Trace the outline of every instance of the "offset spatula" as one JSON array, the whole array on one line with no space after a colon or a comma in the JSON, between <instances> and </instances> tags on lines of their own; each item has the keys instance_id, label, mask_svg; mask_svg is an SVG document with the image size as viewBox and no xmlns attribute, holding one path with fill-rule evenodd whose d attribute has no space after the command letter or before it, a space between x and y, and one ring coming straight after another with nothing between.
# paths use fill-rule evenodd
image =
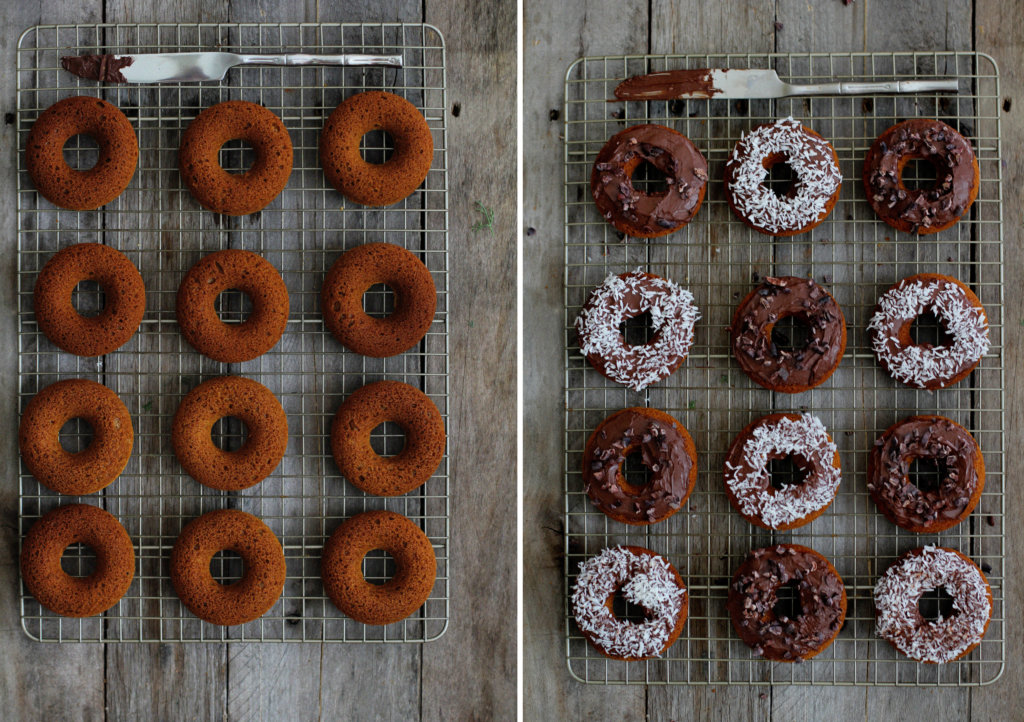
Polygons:
<instances>
[{"instance_id":1,"label":"offset spatula","mask_svg":"<svg viewBox=\"0 0 1024 722\"><path fill-rule=\"evenodd\" d=\"M672 70L629 78L616 87L614 94L619 100L645 100L707 98L713 97L754 99L809 95L844 95L910 93L959 90L957 79L884 81L880 82L842 82L811 84L791 84L782 81L774 70L752 69L699 69L695 70Z\"/></svg>"},{"instance_id":2,"label":"offset spatula","mask_svg":"<svg viewBox=\"0 0 1024 722\"><path fill-rule=\"evenodd\" d=\"M66 70L84 78L109 82L150 83L222 80L230 68L240 65L296 66L309 65L352 66L379 66L402 67L402 55L339 54L335 55L288 54L241 54L226 52L192 52L188 53L162 53L127 55L91 55L62 57L62 65Z\"/></svg>"}]
</instances>

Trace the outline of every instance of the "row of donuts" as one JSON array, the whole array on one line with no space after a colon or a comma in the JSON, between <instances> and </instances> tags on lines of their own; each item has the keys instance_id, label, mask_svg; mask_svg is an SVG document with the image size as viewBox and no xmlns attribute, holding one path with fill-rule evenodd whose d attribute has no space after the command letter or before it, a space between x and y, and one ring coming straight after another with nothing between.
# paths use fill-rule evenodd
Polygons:
<instances>
[{"instance_id":1,"label":"row of donuts","mask_svg":"<svg viewBox=\"0 0 1024 722\"><path fill-rule=\"evenodd\" d=\"M293 145L283 121L262 105L244 101L226 101L203 110L183 132L178 154L179 170L186 186L199 204L213 212L237 216L256 213L273 201L287 184L293 165ZM397 95L381 91L366 91L347 98L331 112L320 135L319 156L328 183L349 199L369 207L395 204L413 193L427 177L433 158L433 138L425 117L411 102ZM30 130L26 148L26 168L38 192L59 207L74 210L93 210L113 201L127 188L136 170L140 148L130 120L115 106L99 98L77 96L62 99L42 112ZM99 147L99 161L89 170L75 170L64 160L63 149L68 140L79 133L92 137ZM242 173L230 173L219 164L219 150L229 140L243 140L254 148L255 160L251 168ZM359 146L364 135L373 130L385 130L394 140L394 151L385 164L364 161Z\"/></svg>"},{"instance_id":2,"label":"row of donuts","mask_svg":"<svg viewBox=\"0 0 1024 722\"><path fill-rule=\"evenodd\" d=\"M967 378L990 348L986 310L972 290L951 275L918 274L902 279L881 296L867 327L876 361L896 380L911 387L931 390L945 388ZM692 294L672 281L637 269L623 274L611 274L589 296L574 323L581 352L598 372L611 380L638 391L669 376L684 363L694 341L694 327L700 315ZM799 393L822 384L837 369L846 347L847 333L844 315L832 295L812 279L800 277L770 277L749 292L736 308L729 331L733 356L746 375L763 387L778 392ZM916 319L930 312L942 325L951 341L942 345L915 342L910 331ZM776 324L789 317L809 329L809 340L800 348L781 348L771 337ZM629 344L620 329L627 320L649 313L652 333L648 343Z\"/></svg>"},{"instance_id":3,"label":"row of donuts","mask_svg":"<svg viewBox=\"0 0 1024 722\"><path fill-rule=\"evenodd\" d=\"M346 347L365 356L386 357L403 353L421 341L431 326L436 308L436 288L430 271L411 251L389 243L366 243L344 252L328 271L319 296L326 327ZM285 330L289 314L289 294L281 274L261 256L248 250L226 249L205 256L184 275L177 294L176 317L183 336L193 348L217 362L238 363L258 358L277 344ZM34 312L41 331L60 348L76 355L91 357L111 353L126 343L137 331L145 313L145 289L140 272L124 254L103 244L81 243L64 248L49 259L40 272L33 291ZM219 317L214 303L221 293L232 289L245 293L252 300L252 312L245 321L226 325ZM77 313L70 300L78 282L96 281L104 292L105 305L99 314L90 318ZM362 309L364 292L380 282L390 287L399 299L396 311L383 319L371 316Z\"/></svg>"},{"instance_id":4,"label":"row of donuts","mask_svg":"<svg viewBox=\"0 0 1024 722\"><path fill-rule=\"evenodd\" d=\"M771 236L790 236L811 230L825 220L839 198L842 177L834 147L820 135L790 116L774 123L759 125L743 135L725 163L724 177L726 198L735 215L752 229ZM868 201L879 218L900 231L922 234L936 233L953 225L965 214L979 194L980 169L970 142L953 128L938 120L910 119L890 127L875 140L864 161L862 179ZM663 125L647 124L624 129L608 140L596 157L590 178L591 194L602 217L625 235L647 238L662 236L682 228L695 217L704 199L709 179L707 159L685 135ZM904 183L903 172L912 158L925 160L937 171L934 184L912 189ZM634 174L645 162L665 175L665 188L650 192L639 189L633 183ZM774 192L767 184L770 168L780 163L788 164L796 178L783 193Z\"/></svg>"},{"instance_id":5,"label":"row of donuts","mask_svg":"<svg viewBox=\"0 0 1024 722\"><path fill-rule=\"evenodd\" d=\"M842 577L829 560L811 548L795 544L782 544L751 550L735 572L728 589L726 608L738 637L760 657L776 662L800 662L821 653L836 639L845 623L848 601ZM909 658L917 661L941 664L963 657L979 644L988 628L993 606L991 588L982 570L969 558L953 549L929 545L908 551L886 569L873 588L876 633ZM664 556L641 546L613 546L580 563L571 598L573 616L584 637L604 656L629 662L661 656L681 635L689 610L689 592L675 567ZM930 621L923 616L918 605L926 592L942 587L952 597L956 614ZM613 608L613 597L621 592L627 602L644 610L645 620L638 623L618 616ZM795 590L798 614L780 604L780 591L784 586Z\"/></svg>"}]
</instances>

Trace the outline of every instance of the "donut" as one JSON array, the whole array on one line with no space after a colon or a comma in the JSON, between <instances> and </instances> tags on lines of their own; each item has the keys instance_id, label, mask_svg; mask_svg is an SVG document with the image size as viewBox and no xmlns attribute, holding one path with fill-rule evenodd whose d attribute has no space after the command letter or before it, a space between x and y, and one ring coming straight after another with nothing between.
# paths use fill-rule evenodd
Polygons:
<instances>
[{"instance_id":1,"label":"donut","mask_svg":"<svg viewBox=\"0 0 1024 722\"><path fill-rule=\"evenodd\" d=\"M639 270L618 275L610 274L600 286L592 292L575 322L581 352L595 369L610 380L638 391L667 377L677 369L687 357L694 340L694 327L701 314L694 303L692 294L671 281ZM649 311L652 322L652 336L646 344L628 345L619 327L627 320L638 316Z\"/></svg>"},{"instance_id":2,"label":"donut","mask_svg":"<svg viewBox=\"0 0 1024 722\"><path fill-rule=\"evenodd\" d=\"M689 599L687 589L675 568L666 558L648 549L636 546L619 546L604 549L600 554L580 563L576 582L572 591L572 607L575 620L584 637L605 657L627 661L637 661L661 656L678 638L687 619ZM642 609L646 618L642 623L619 618L613 610L613 601L618 591L627 602Z\"/></svg>"},{"instance_id":3,"label":"donut","mask_svg":"<svg viewBox=\"0 0 1024 722\"><path fill-rule=\"evenodd\" d=\"M29 401L22 415L18 435L20 453L27 469L41 484L58 493L68 495L85 495L101 490L115 480L125 468L131 456L134 440L133 424L128 410L115 392L100 384L86 379L70 379L56 382L44 388ZM64 424L78 417L89 423L93 436L88 446L75 454L67 451L60 444L59 433Z\"/></svg>"},{"instance_id":4,"label":"donut","mask_svg":"<svg viewBox=\"0 0 1024 722\"><path fill-rule=\"evenodd\" d=\"M692 491L697 477L697 458L694 442L684 426L671 416L657 409L634 407L615 412L602 421L589 438L584 451L582 471L585 490L594 505L610 518L627 524L645 525L664 520L679 510ZM638 488L626 480L622 469L627 457L636 452L650 473L650 482Z\"/></svg>"},{"instance_id":5,"label":"donut","mask_svg":"<svg viewBox=\"0 0 1024 722\"><path fill-rule=\"evenodd\" d=\"M938 232L955 224L968 210L977 196L980 183L979 165L970 143L953 128L937 120L911 119L892 126L878 137L869 150L863 166L863 181L868 201L880 219L900 231L924 235ZM903 172L910 159L923 159L933 166L938 179L930 188L910 189L903 183Z\"/></svg>"},{"instance_id":6,"label":"donut","mask_svg":"<svg viewBox=\"0 0 1024 722\"><path fill-rule=\"evenodd\" d=\"M829 378L838 366L844 353L847 339L845 320L841 309L832 296L812 279L796 277L770 277L746 296L736 309L730 330L733 354L744 373L763 388L786 393L799 393L820 385ZM792 351L778 347L771 337L776 322L792 316L810 330L810 337L805 346Z\"/></svg>"},{"instance_id":7,"label":"donut","mask_svg":"<svg viewBox=\"0 0 1024 722\"><path fill-rule=\"evenodd\" d=\"M289 294L281 276L267 260L252 252L239 249L226 249L205 256L190 269L182 281L177 294L176 315L180 330L188 343L199 352L214 360L226 363L239 363L257 358L275 346L286 328L289 311ZM219 294L230 289L241 291L252 300L252 312L242 323L224 323L217 314L215 301Z\"/></svg>"},{"instance_id":8,"label":"donut","mask_svg":"<svg viewBox=\"0 0 1024 722\"><path fill-rule=\"evenodd\" d=\"M980 447L972 435L964 428L948 418L930 415L909 417L893 425L874 443L869 458L867 488L880 511L894 524L917 533L936 532L951 528L969 516L979 501L984 487L985 467ZM939 468L941 481L936 489L921 489L908 479L911 465L916 459L929 459Z\"/></svg>"},{"instance_id":9,"label":"donut","mask_svg":"<svg viewBox=\"0 0 1024 722\"><path fill-rule=\"evenodd\" d=\"M910 659L928 663L945 663L965 656L978 645L984 636L990 620L993 603L991 589L985 576L973 561L956 550L930 545L909 551L886 570L873 589L877 634ZM931 621L924 619L918 604L924 594L941 586L953 600L954 614Z\"/></svg>"},{"instance_id":10,"label":"donut","mask_svg":"<svg viewBox=\"0 0 1024 722\"><path fill-rule=\"evenodd\" d=\"M114 606L128 591L135 574L135 556L131 540L124 528L110 512L91 505L72 504L54 508L32 525L23 542L20 561L22 576L26 588L40 604L59 615L69 617L87 617L100 614ZM95 555L95 571L87 577L76 577L65 572L60 563L66 549L74 544L86 545Z\"/></svg>"},{"instance_id":11,"label":"donut","mask_svg":"<svg viewBox=\"0 0 1024 722\"><path fill-rule=\"evenodd\" d=\"M103 206L117 198L127 187L136 169L139 152L135 131L125 115L115 106L99 98L77 96L64 99L47 108L33 124L27 140L25 154L26 168L37 191L56 206L71 210L91 210ZM68 140L79 134L90 136L98 144L98 160L91 169L75 170L68 165L63 156L63 149Z\"/></svg>"},{"instance_id":12,"label":"donut","mask_svg":"<svg viewBox=\"0 0 1024 722\"><path fill-rule=\"evenodd\" d=\"M839 197L842 179L837 157L832 146L818 134L790 116L771 124L760 125L742 136L725 165L725 187L727 201L734 214L749 227L764 234L779 237L790 236L808 231L820 224L829 215ZM778 194L765 184L770 168L783 162L792 169L795 179L785 194Z\"/></svg>"},{"instance_id":13,"label":"donut","mask_svg":"<svg viewBox=\"0 0 1024 722\"><path fill-rule=\"evenodd\" d=\"M327 119L320 137L319 151L321 164L328 182L337 190L351 200L366 206L387 206L399 202L413 193L427 177L432 163L434 148L431 131L424 116L412 103L397 95L380 91L368 91L351 96L338 105ZM391 137L394 147L389 159L381 164L366 162L360 151L360 142L366 133L383 130Z\"/></svg>"},{"instance_id":14,"label":"donut","mask_svg":"<svg viewBox=\"0 0 1024 722\"><path fill-rule=\"evenodd\" d=\"M705 194L708 178L707 161L693 143L684 135L668 127L650 124L630 127L614 135L598 153L591 175L591 192L600 214L619 231L630 236L648 238L663 236L687 225L698 212ZM646 192L633 187L633 175L645 161L665 175L666 189L658 192Z\"/></svg>"},{"instance_id":15,"label":"donut","mask_svg":"<svg viewBox=\"0 0 1024 722\"><path fill-rule=\"evenodd\" d=\"M847 609L847 597L843 581L834 566L822 555L810 548L795 544L780 544L750 551L737 570L729 587L727 606L733 626L742 641L765 659L781 662L797 662L815 657L833 642L844 623ZM779 590L784 586L794 587L798 613L792 618L776 608L779 602Z\"/></svg>"},{"instance_id":16,"label":"donut","mask_svg":"<svg viewBox=\"0 0 1024 722\"><path fill-rule=\"evenodd\" d=\"M326 327L339 342L356 353L377 358L394 356L415 347L425 336L433 321L436 308L436 289L431 273L420 259L402 247L387 243L369 243L352 248L342 254L329 270L321 291L321 307ZM366 314L363 308L363 296L374 284L385 284L394 292L395 310L383 319Z\"/></svg>"},{"instance_id":17,"label":"donut","mask_svg":"<svg viewBox=\"0 0 1024 722\"><path fill-rule=\"evenodd\" d=\"M198 203L213 212L234 216L241 216L258 212L274 200L286 186L293 165L293 147L286 127L275 114L263 106L243 101L226 101L207 108L191 121L182 136L178 157L179 169L185 184ZM233 140L242 140L253 148L255 159L251 168L241 173L229 172L220 166L219 151L224 144Z\"/></svg>"},{"instance_id":18,"label":"donut","mask_svg":"<svg viewBox=\"0 0 1024 722\"><path fill-rule=\"evenodd\" d=\"M331 535L324 547L321 565L322 579L326 593L338 609L356 621L371 625L386 625L400 621L412 614L426 602L433 588L436 576L436 557L431 542L421 529L408 518L390 511L367 511L344 521ZM396 570L394 576L384 584L375 584L363 578L362 565L363 558L372 550L384 550L393 557Z\"/></svg>"},{"instance_id":19,"label":"donut","mask_svg":"<svg viewBox=\"0 0 1024 722\"><path fill-rule=\"evenodd\" d=\"M401 382L386 380L368 384L358 389L341 404L333 419L330 438L332 454L342 475L352 484L368 493L380 496L397 496L417 488L427 481L438 468L444 456L446 437L444 422L434 402L420 390ZM405 435L405 445L396 456L379 456L371 446L371 432L386 421L400 425Z\"/></svg>"},{"instance_id":20,"label":"donut","mask_svg":"<svg viewBox=\"0 0 1024 722\"><path fill-rule=\"evenodd\" d=\"M257 517L236 509L223 509L209 512L189 522L176 539L170 555L170 578L176 593L187 608L199 618L212 623L225 626L241 624L257 619L273 607L282 593L286 576L286 563L281 544L271 529ZM212 576L211 563L216 553L229 550L241 556L244 567L242 579L223 585Z\"/></svg>"},{"instance_id":21,"label":"donut","mask_svg":"<svg viewBox=\"0 0 1024 722\"><path fill-rule=\"evenodd\" d=\"M875 312L867 326L873 351L880 365L896 380L909 386L933 390L948 387L967 377L990 349L989 332L986 313L978 297L965 285L953 277L937 274L918 274L904 279L890 289L879 299ZM925 312L931 312L939 321L953 341L950 345L915 344L910 333L913 322Z\"/></svg>"},{"instance_id":22,"label":"donut","mask_svg":"<svg viewBox=\"0 0 1024 722\"><path fill-rule=\"evenodd\" d=\"M36 321L48 339L63 350L79 356L94 357L111 353L125 344L137 331L145 313L145 289L142 277L132 262L122 253L108 246L94 243L82 243L66 247L50 258L39 273L33 291L33 304ZM81 315L74 307L72 300L74 289L81 281L95 281L104 293L103 307L99 314L89 317Z\"/></svg>"},{"instance_id":23,"label":"donut","mask_svg":"<svg viewBox=\"0 0 1024 722\"><path fill-rule=\"evenodd\" d=\"M836 446L818 417L810 414L774 413L753 421L734 439L727 453L724 468L725 489L730 503L749 522L762 528L783 531L803 526L820 516L833 501L841 479L840 460ZM801 483L784 484L776 490L768 467L770 461L790 457L803 476Z\"/></svg>"},{"instance_id":24,"label":"donut","mask_svg":"<svg viewBox=\"0 0 1024 722\"><path fill-rule=\"evenodd\" d=\"M262 481L277 467L284 455L288 441L287 417L280 403L271 391L257 381L237 376L224 376L207 380L190 391L179 405L172 423L171 440L175 455L187 473L198 482L210 488L228 491L236 491L248 488ZM212 430L215 423L223 417L236 417L246 425L247 435L245 443L235 451L223 451L212 442Z\"/></svg>"}]
</instances>

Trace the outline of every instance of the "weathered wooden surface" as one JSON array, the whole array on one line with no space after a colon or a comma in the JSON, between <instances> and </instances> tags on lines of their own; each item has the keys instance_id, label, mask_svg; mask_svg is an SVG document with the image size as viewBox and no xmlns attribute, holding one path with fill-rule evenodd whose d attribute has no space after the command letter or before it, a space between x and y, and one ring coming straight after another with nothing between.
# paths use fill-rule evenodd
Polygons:
<instances>
[{"instance_id":1,"label":"weathered wooden surface","mask_svg":"<svg viewBox=\"0 0 1024 722\"><path fill-rule=\"evenodd\" d=\"M451 528L449 554L450 624L442 639L425 645L238 644L122 645L41 645L30 641L21 630L18 611L17 532L17 457L14 413L2 421L5 430L4 481L0 483L0 601L3 621L0 625L0 700L4 701L3 719L505 719L515 716L515 683L514 576L514 505L509 495L482 493L485 489L514 488L515 320L515 247L514 2L491 3L486 13L471 12L472 2L457 0L327 3L262 2L88 0L73 6L47 1L3 5L0 16L8 30L0 37L0 59L13 69L18 33L37 23L109 22L294 22L425 21L437 25L447 43L449 105L459 104L459 114L448 116L449 184L451 191L449 283ZM9 409L17 408L15 284L1 284L3 354L0 387ZM14 230L14 173L17 141L13 124L0 125L6 192L0 196L0 218ZM495 210L494 230L480 234L471 233L476 199ZM15 73L0 73L4 112L15 110ZM14 233L5 237L0 270L9 281L14 278Z\"/></svg>"},{"instance_id":2,"label":"weathered wooden surface","mask_svg":"<svg viewBox=\"0 0 1024 722\"><path fill-rule=\"evenodd\" d=\"M562 240L562 150L560 122L550 120L551 109L562 110L564 69L579 55L654 53L951 49L988 51L1001 66L1002 96L1013 98L1020 92L1021 28L998 1L888 4L859 0L848 6L838 0L819 3L793 1L709 3L657 0L648 6L626 7L614 2L592 2L582 5L527 2L524 23L524 312L524 441L528 453L524 455L525 718L722 719L877 719L911 709L933 719L1017 719L1024 696L1023 674L1014 662L1024 650L1020 632L1012 622L1021 616L1020 555L1024 542L1012 532L1020 527L1021 511L1008 502L1005 602L1007 666L1002 678L991 686L975 689L822 688L776 685L769 688L726 687L613 688L575 683L566 671L561 570L563 418ZM1024 296L1021 292L1020 203L1013 181L1021 176L1021 162L1014 152L1024 134L1016 107L1002 115L1006 285L1004 366L1007 370L1007 447L1011 449L1021 430L1021 394L1013 390L1022 360L1018 321L1024 317ZM1021 466L1011 455L1006 468L1007 493Z\"/></svg>"}]
</instances>

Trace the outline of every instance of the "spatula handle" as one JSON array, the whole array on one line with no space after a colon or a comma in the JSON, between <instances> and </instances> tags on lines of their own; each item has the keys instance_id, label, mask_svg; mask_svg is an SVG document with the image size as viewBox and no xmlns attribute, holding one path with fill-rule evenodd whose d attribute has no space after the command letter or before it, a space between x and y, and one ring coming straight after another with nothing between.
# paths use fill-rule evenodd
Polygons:
<instances>
[{"instance_id":1,"label":"spatula handle","mask_svg":"<svg viewBox=\"0 0 1024 722\"><path fill-rule=\"evenodd\" d=\"M957 92L959 82L955 79L945 79L943 80L912 80L869 82L847 82L812 84L793 84L789 86L791 95L849 95L872 94L896 94L947 91Z\"/></svg>"},{"instance_id":2,"label":"spatula handle","mask_svg":"<svg viewBox=\"0 0 1024 722\"><path fill-rule=\"evenodd\" d=\"M241 64L288 66L322 65L339 66L380 66L403 67L402 55L337 54L318 55L314 54L278 54L270 55L248 54L240 54Z\"/></svg>"}]
</instances>

